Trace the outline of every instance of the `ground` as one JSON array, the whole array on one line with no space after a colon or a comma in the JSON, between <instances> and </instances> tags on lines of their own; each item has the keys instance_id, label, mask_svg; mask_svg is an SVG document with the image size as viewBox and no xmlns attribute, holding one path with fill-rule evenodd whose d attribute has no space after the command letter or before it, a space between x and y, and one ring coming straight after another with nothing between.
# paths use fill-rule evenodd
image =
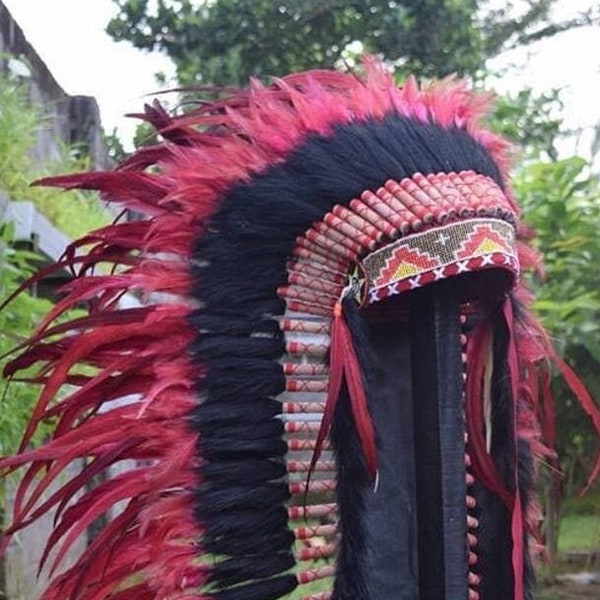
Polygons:
<instances>
[{"instance_id":1,"label":"ground","mask_svg":"<svg viewBox=\"0 0 600 600\"><path fill-rule=\"evenodd\" d=\"M580 585L572 583L562 582L551 586L542 588L536 598L536 600L596 600L600 599L600 585L596 584L590 585Z\"/></svg>"}]
</instances>

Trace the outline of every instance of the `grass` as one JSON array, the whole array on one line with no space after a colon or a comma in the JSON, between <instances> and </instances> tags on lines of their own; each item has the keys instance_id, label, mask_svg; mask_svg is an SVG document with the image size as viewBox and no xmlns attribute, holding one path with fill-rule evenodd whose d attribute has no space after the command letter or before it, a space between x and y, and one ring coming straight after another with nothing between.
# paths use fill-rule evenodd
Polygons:
<instances>
[{"instance_id":1,"label":"grass","mask_svg":"<svg viewBox=\"0 0 600 600\"><path fill-rule=\"evenodd\" d=\"M560 529L558 541L559 559L558 572L563 574L583 571L598 570L597 564L587 562L585 558L567 560L566 553L573 551L587 551L600 549L600 494L591 492L582 498L572 498L567 500L564 505L564 511L560 521ZM535 600L580 600L596 598L600 597L600 592L597 585L578 585L564 581L553 585L541 586L535 596ZM544 581L544 565L539 570L539 581Z\"/></svg>"},{"instance_id":2,"label":"grass","mask_svg":"<svg viewBox=\"0 0 600 600\"><path fill-rule=\"evenodd\" d=\"M546 590L542 590L534 596L534 600L573 600L573 597L565 595L564 594L553 589L548 589Z\"/></svg>"},{"instance_id":3,"label":"grass","mask_svg":"<svg viewBox=\"0 0 600 600\"><path fill-rule=\"evenodd\" d=\"M316 594L324 591L331 590L332 586L331 580L327 579L312 582L298 587L298 588L289 594L281 598L281 600L300 600L306 596L312 594Z\"/></svg>"},{"instance_id":4,"label":"grass","mask_svg":"<svg viewBox=\"0 0 600 600\"><path fill-rule=\"evenodd\" d=\"M562 517L560 525L559 544L559 552L562 553L572 550L583 550L600 548L600 506L597 514L567 514Z\"/></svg>"}]
</instances>

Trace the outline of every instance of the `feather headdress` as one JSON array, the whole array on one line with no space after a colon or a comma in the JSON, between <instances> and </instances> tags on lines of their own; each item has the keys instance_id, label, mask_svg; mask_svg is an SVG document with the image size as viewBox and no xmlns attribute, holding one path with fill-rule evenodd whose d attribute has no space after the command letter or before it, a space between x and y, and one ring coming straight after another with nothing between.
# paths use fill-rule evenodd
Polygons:
<instances>
[{"instance_id":1,"label":"feather headdress","mask_svg":"<svg viewBox=\"0 0 600 600\"><path fill-rule=\"evenodd\" d=\"M99 190L103 198L144 216L90 233L67 250L62 263L78 271L60 300L7 370L9 377L37 363L42 392L18 455L1 460L4 470L27 466L3 543L47 511L55 511L56 524L42 557L54 574L44 600L158 599L271 600L282 598L354 600L443 597L525 599L528 578L527 537L536 529L532 492L533 458L552 457L552 428L547 387L549 360L557 358L530 310L519 272L531 266L531 253L521 240L518 209L508 183L508 143L479 125L490 98L469 92L465 84L449 80L420 89L412 78L399 88L380 65L368 62L364 78L322 70L293 75L236 94L173 119L159 105L147 106L143 117L160 131L164 142L138 151L113 171L49 178L43 184ZM461 540L456 551L464 555L463 596L423 591L419 525L429 517L421 496L435 478L423 456L437 444L420 422L420 389L431 379L450 389L460 423L459 460ZM116 504L121 507L72 566L61 570L61 560L80 535ZM427 338L428 313L455 305L433 337L447 336L434 360L416 347ZM566 366L558 362L599 430L599 410ZM56 423L52 439L37 449L28 445L36 426L50 418ZM459 378L434 373L449 354L459 365ZM125 459L134 467L98 482L97 477ZM84 303L89 315L63 323L58 317ZM84 460L82 471L65 481L60 475L72 461ZM323 592L304 591L307 583L323 579ZM126 294L138 302L123 304Z\"/></svg>"}]
</instances>

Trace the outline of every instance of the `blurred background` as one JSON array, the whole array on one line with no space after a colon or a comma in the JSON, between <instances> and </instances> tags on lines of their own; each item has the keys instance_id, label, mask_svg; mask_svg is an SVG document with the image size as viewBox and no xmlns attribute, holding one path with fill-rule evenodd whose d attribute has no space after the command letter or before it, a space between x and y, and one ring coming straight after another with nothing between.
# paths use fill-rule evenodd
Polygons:
<instances>
[{"instance_id":1,"label":"blurred background","mask_svg":"<svg viewBox=\"0 0 600 600\"><path fill-rule=\"evenodd\" d=\"M52 0L4 0L8 9L66 92L96 97L100 106L103 126L110 134L116 126L121 142L130 150L135 123L123 114L138 111L145 95L182 83L244 85L249 76L266 77L317 66L338 66L351 63L360 52L379 53L395 67L424 76L440 76L450 73L465 75L504 94L532 88L537 94L560 88L563 107L561 115L574 136L569 147L583 154L598 150L593 145L600 112L590 90L600 87L600 7L592 0L554 0L502 2L498 0L428 1L398 2L391 1L305 0L274 2L267 0L228 1L178 0Z\"/></svg>"}]
</instances>

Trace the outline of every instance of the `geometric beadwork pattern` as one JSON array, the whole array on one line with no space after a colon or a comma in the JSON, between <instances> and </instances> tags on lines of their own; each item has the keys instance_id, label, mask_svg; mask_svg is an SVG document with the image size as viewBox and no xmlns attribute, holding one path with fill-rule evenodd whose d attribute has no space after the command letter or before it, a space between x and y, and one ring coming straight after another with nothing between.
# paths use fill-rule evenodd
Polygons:
<instances>
[{"instance_id":1,"label":"geometric beadwork pattern","mask_svg":"<svg viewBox=\"0 0 600 600\"><path fill-rule=\"evenodd\" d=\"M503 220L486 218L475 219L460 221L437 227L399 239L373 252L364 258L362 262L368 283L368 294L367 303L372 303L385 298L463 273L492 268L505 268L518 277L519 267L515 242L515 231L512 225Z\"/></svg>"}]
</instances>

